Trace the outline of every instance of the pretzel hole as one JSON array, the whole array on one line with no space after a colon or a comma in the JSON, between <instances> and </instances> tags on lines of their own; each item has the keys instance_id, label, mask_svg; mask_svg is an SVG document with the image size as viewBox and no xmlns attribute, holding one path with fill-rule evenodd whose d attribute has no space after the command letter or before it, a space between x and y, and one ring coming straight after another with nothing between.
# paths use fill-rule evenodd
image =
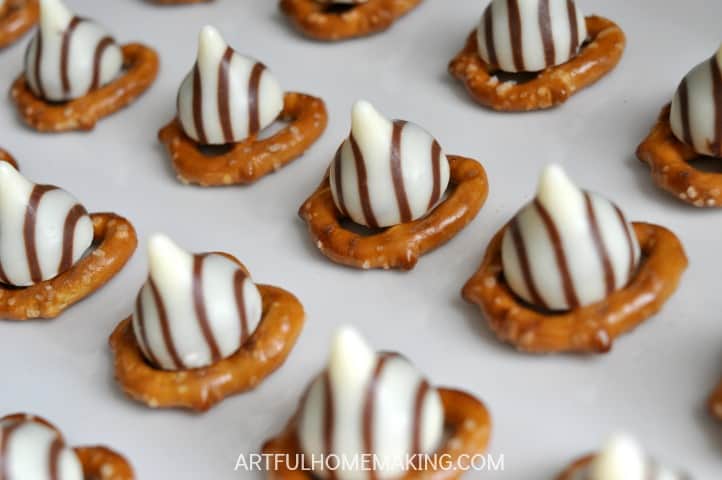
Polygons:
<instances>
[{"instance_id":1,"label":"pretzel hole","mask_svg":"<svg viewBox=\"0 0 722 480\"><path fill-rule=\"evenodd\" d=\"M716 157L700 155L688 161L692 165L698 170L703 172L710 173L722 174L722 158L716 158Z\"/></svg>"},{"instance_id":2,"label":"pretzel hole","mask_svg":"<svg viewBox=\"0 0 722 480\"><path fill-rule=\"evenodd\" d=\"M324 14L337 15L342 15L352 10L358 6L355 4L337 4L333 3L324 7L322 11Z\"/></svg>"}]
</instances>

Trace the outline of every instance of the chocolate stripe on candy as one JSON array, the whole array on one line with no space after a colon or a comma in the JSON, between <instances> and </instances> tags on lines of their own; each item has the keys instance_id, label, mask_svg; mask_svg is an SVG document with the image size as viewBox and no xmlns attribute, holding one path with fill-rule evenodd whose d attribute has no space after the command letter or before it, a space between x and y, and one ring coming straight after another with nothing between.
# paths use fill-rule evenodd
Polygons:
<instances>
[{"instance_id":1,"label":"chocolate stripe on candy","mask_svg":"<svg viewBox=\"0 0 722 480\"><path fill-rule=\"evenodd\" d=\"M68 76L69 48L73 33L81 22L84 20L79 17L73 17L67 28L63 33L61 48L60 65L60 72L63 91L66 94L70 92L70 80Z\"/></svg>"},{"instance_id":2,"label":"chocolate stripe on candy","mask_svg":"<svg viewBox=\"0 0 722 480\"><path fill-rule=\"evenodd\" d=\"M679 104L682 124L683 132L683 141L689 145L693 145L693 139L691 134L690 121L689 98L689 89L687 79L684 77L679 88Z\"/></svg>"},{"instance_id":3,"label":"chocolate stripe on candy","mask_svg":"<svg viewBox=\"0 0 722 480\"><path fill-rule=\"evenodd\" d=\"M186 367L180 358L174 344L166 311L165 306L155 283L152 278L148 281L156 307L163 338L166 349L170 356L176 370L180 370Z\"/></svg>"},{"instance_id":4,"label":"chocolate stripe on candy","mask_svg":"<svg viewBox=\"0 0 722 480\"><path fill-rule=\"evenodd\" d=\"M11 283L9 281L2 265L2 263L0 263L0 282L7 284Z\"/></svg>"},{"instance_id":5,"label":"chocolate stripe on candy","mask_svg":"<svg viewBox=\"0 0 722 480\"><path fill-rule=\"evenodd\" d=\"M143 290L141 290L136 299L136 307L137 319L143 350L146 355L152 364L156 366L160 364L152 349L151 348L148 340L144 309L142 299Z\"/></svg>"},{"instance_id":6,"label":"chocolate stripe on candy","mask_svg":"<svg viewBox=\"0 0 722 480\"><path fill-rule=\"evenodd\" d=\"M49 456L49 472L50 480L59 480L59 458L64 446L62 439L58 435L53 441L50 447Z\"/></svg>"},{"instance_id":7,"label":"chocolate stripe on candy","mask_svg":"<svg viewBox=\"0 0 722 480\"><path fill-rule=\"evenodd\" d=\"M203 289L203 263L206 255L195 255L193 258L192 288L194 309L201 331L210 351L213 364L221 359L221 354L218 346L211 329L206 310Z\"/></svg>"},{"instance_id":8,"label":"chocolate stripe on candy","mask_svg":"<svg viewBox=\"0 0 722 480\"><path fill-rule=\"evenodd\" d=\"M46 96L46 94L43 85L41 73L42 58L43 50L43 45L42 34L39 33L36 37L36 49L34 63L34 73L36 86L41 98Z\"/></svg>"},{"instance_id":9,"label":"chocolate stripe on candy","mask_svg":"<svg viewBox=\"0 0 722 480\"><path fill-rule=\"evenodd\" d=\"M615 205L614 208L620 221L623 230L627 241L629 253L629 265L628 270L629 278L633 278L632 277L636 268L636 262L635 247L633 239L629 230L628 223L623 213L620 208Z\"/></svg>"},{"instance_id":10,"label":"chocolate stripe on candy","mask_svg":"<svg viewBox=\"0 0 722 480\"><path fill-rule=\"evenodd\" d=\"M509 25L509 29L512 46L513 59L515 67L518 71L522 71L525 69L521 21L521 15L519 7L518 0L507 0L508 17Z\"/></svg>"},{"instance_id":11,"label":"chocolate stripe on candy","mask_svg":"<svg viewBox=\"0 0 722 480\"><path fill-rule=\"evenodd\" d=\"M384 368L389 360L397 356L396 354L388 353L383 353L378 356L375 368L366 390L363 407L362 420L362 431L364 452L370 456L375 453L373 440L374 432L373 428L374 420L374 407L378 382ZM377 476L375 471L371 470L369 473L370 480L376 480Z\"/></svg>"},{"instance_id":12,"label":"chocolate stripe on candy","mask_svg":"<svg viewBox=\"0 0 722 480\"><path fill-rule=\"evenodd\" d=\"M344 216L348 216L346 208L345 201L343 193L342 160L342 153L343 144L338 149L335 156L334 161L334 168L335 184L336 194L338 202L338 206L340 211Z\"/></svg>"},{"instance_id":13,"label":"chocolate stripe on candy","mask_svg":"<svg viewBox=\"0 0 722 480\"><path fill-rule=\"evenodd\" d=\"M41 200L44 194L50 191L57 189L57 187L48 185L35 185L31 193L25 214L23 232L26 255L31 278L34 283L42 282L42 272L39 263L37 249L35 239L37 216L37 211Z\"/></svg>"},{"instance_id":14,"label":"chocolate stripe on candy","mask_svg":"<svg viewBox=\"0 0 722 480\"><path fill-rule=\"evenodd\" d=\"M577 19L577 15L576 6L574 0L567 0L567 9L570 27L570 40L571 38L569 56L572 57L576 55L578 49L579 39L579 28Z\"/></svg>"},{"instance_id":15,"label":"chocolate stripe on candy","mask_svg":"<svg viewBox=\"0 0 722 480\"><path fill-rule=\"evenodd\" d=\"M220 122L224 138L226 143L233 143L233 134L230 110L229 87L230 66L234 51L229 46L225 52L219 66L218 79L217 103L218 105Z\"/></svg>"},{"instance_id":16,"label":"chocolate stripe on candy","mask_svg":"<svg viewBox=\"0 0 722 480\"><path fill-rule=\"evenodd\" d=\"M430 385L426 380L422 380L419 384L415 397L414 406L414 412L412 428L412 441L411 454L419 454L423 453L422 442L422 435L421 426L424 402L426 396L430 389Z\"/></svg>"},{"instance_id":17,"label":"chocolate stripe on candy","mask_svg":"<svg viewBox=\"0 0 722 480\"><path fill-rule=\"evenodd\" d=\"M240 322L241 340L241 346L246 342L250 335L246 310L244 296L244 285L245 281L248 277L244 271L239 269L235 272L233 280L234 284L234 290Z\"/></svg>"},{"instance_id":18,"label":"chocolate stripe on candy","mask_svg":"<svg viewBox=\"0 0 722 480\"><path fill-rule=\"evenodd\" d=\"M9 443L13 432L22 426L22 422L19 421L10 425L0 428L0 459L6 459L7 457ZM0 464L0 479L5 480L10 480L11 478L9 468L9 462L3 460Z\"/></svg>"},{"instance_id":19,"label":"chocolate stripe on candy","mask_svg":"<svg viewBox=\"0 0 722 480\"><path fill-rule=\"evenodd\" d=\"M405 188L402 168L401 147L401 141L403 129L407 122L398 120L393 122L390 163L392 179L396 198L402 223L409 222L412 218L411 212L408 199Z\"/></svg>"},{"instance_id":20,"label":"chocolate stripe on candy","mask_svg":"<svg viewBox=\"0 0 722 480\"><path fill-rule=\"evenodd\" d=\"M577 308L580 304L577 297L569 269L565 251L560 234L551 216L539 201L535 199L534 204L537 211L545 226L554 250L558 269L562 279L562 284L567 304L571 308Z\"/></svg>"},{"instance_id":21,"label":"chocolate stripe on candy","mask_svg":"<svg viewBox=\"0 0 722 480\"><path fill-rule=\"evenodd\" d=\"M323 417L323 446L326 457L334 453L335 421L335 410L333 390L329 373L327 369L323 375L322 380L324 391L325 414ZM329 480L334 480L337 478L335 470L329 470L327 473Z\"/></svg>"},{"instance_id":22,"label":"chocolate stripe on candy","mask_svg":"<svg viewBox=\"0 0 722 480\"><path fill-rule=\"evenodd\" d=\"M551 20L551 13L549 7L549 0L540 0L539 5L539 24L544 50L545 60L546 66L554 65L555 60L555 46L553 36Z\"/></svg>"},{"instance_id":23,"label":"chocolate stripe on candy","mask_svg":"<svg viewBox=\"0 0 722 480\"><path fill-rule=\"evenodd\" d=\"M363 155L352 132L349 138L353 153L357 175L359 194L364 217L368 226L372 228L378 228L378 223L376 219L371 206L368 186L367 181L367 175L365 163Z\"/></svg>"},{"instance_id":24,"label":"chocolate stripe on candy","mask_svg":"<svg viewBox=\"0 0 722 480\"><path fill-rule=\"evenodd\" d=\"M490 4L487 8L484 15L485 35L486 44L488 57L489 57L489 63L493 66L498 65L498 59L495 45L494 34L493 9L493 4Z\"/></svg>"},{"instance_id":25,"label":"chocolate stripe on candy","mask_svg":"<svg viewBox=\"0 0 722 480\"><path fill-rule=\"evenodd\" d=\"M515 216L510 225L510 229L515 249L521 268L524 281L533 303L548 309L548 305L540 295L532 274L529 258L524 239L521 233L518 219Z\"/></svg>"},{"instance_id":26,"label":"chocolate stripe on candy","mask_svg":"<svg viewBox=\"0 0 722 480\"><path fill-rule=\"evenodd\" d=\"M68 213L65 220L63 231L63 236L62 253L58 271L62 273L66 271L72 267L73 261L74 242L75 234L75 228L80 218L87 214L85 208L78 204L75 204Z\"/></svg>"},{"instance_id":27,"label":"chocolate stripe on candy","mask_svg":"<svg viewBox=\"0 0 722 480\"><path fill-rule=\"evenodd\" d=\"M592 238L603 268L607 295L611 294L614 290L615 284L614 273L610 257L602 236L592 199L588 192L585 192L584 195L587 214L591 232Z\"/></svg>"},{"instance_id":28,"label":"chocolate stripe on candy","mask_svg":"<svg viewBox=\"0 0 722 480\"><path fill-rule=\"evenodd\" d=\"M722 156L722 73L716 56L713 56L711 60L711 69L713 90L715 119L714 128L714 138L710 146L710 150L717 156Z\"/></svg>"},{"instance_id":29,"label":"chocolate stripe on candy","mask_svg":"<svg viewBox=\"0 0 722 480\"><path fill-rule=\"evenodd\" d=\"M262 76L266 68L262 63L258 62L254 65L249 81L249 92L248 96L249 118L249 135L256 135L260 130L259 96L260 84Z\"/></svg>"},{"instance_id":30,"label":"chocolate stripe on candy","mask_svg":"<svg viewBox=\"0 0 722 480\"><path fill-rule=\"evenodd\" d=\"M203 117L203 104L201 78L200 72L197 62L194 67L193 76L193 87L192 104L194 125L200 142L202 144L208 144L204 126Z\"/></svg>"},{"instance_id":31,"label":"chocolate stripe on candy","mask_svg":"<svg viewBox=\"0 0 722 480\"><path fill-rule=\"evenodd\" d=\"M441 197L441 148L438 142L435 139L432 143L431 154L433 177L433 183L431 197L427 209L428 210L434 207Z\"/></svg>"},{"instance_id":32,"label":"chocolate stripe on candy","mask_svg":"<svg viewBox=\"0 0 722 480\"><path fill-rule=\"evenodd\" d=\"M100 85L100 81L102 62L103 55L107 48L114 44L114 38L107 36L102 38L96 47L94 55L93 66L93 74L90 89L93 90L97 89Z\"/></svg>"}]
</instances>

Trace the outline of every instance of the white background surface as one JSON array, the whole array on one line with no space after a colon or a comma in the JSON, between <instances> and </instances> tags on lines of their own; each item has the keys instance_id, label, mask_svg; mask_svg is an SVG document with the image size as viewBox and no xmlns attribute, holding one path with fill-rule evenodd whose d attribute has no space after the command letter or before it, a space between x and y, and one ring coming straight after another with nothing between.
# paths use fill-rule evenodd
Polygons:
<instances>
[{"instance_id":1,"label":"white background surface","mask_svg":"<svg viewBox=\"0 0 722 480\"><path fill-rule=\"evenodd\" d=\"M722 3L705 0L579 1L586 14L599 13L617 21L628 35L628 48L618 70L556 110L529 114L499 114L476 107L446 72L447 61L460 49L486 3L479 0L429 0L384 35L333 45L310 42L294 34L278 12L275 0L219 0L209 6L156 7L139 0L67 0L73 10L108 25L120 42L141 41L155 47L162 58L159 79L150 91L129 108L100 122L93 133L37 134L22 126L8 98L0 102L0 144L16 156L25 175L37 182L58 184L76 194L90 211L115 211L128 217L139 231L140 247L130 264L106 287L53 322L0 323L0 413L23 411L44 415L59 426L72 444L107 443L130 458L140 479L209 479L262 478L232 470L239 453L256 452L264 439L280 430L296 407L300 393L324 364L333 327L347 322L356 325L376 347L404 352L437 384L465 388L482 398L492 410L494 425L491 452L505 455L505 473L470 475L466 478L550 480L570 459L598 446L609 433L623 428L638 436L653 455L669 464L685 467L698 479L718 478L722 462L722 428L704 412L705 399L722 374L721 269L722 212L690 208L653 187L648 171L632 154L685 73L717 49ZM490 236L532 195L540 168L550 161L561 163L580 184L618 201L629 218L664 224L680 235L692 262L677 293L661 314L617 342L611 354L593 357L525 355L497 342L474 307L461 301L460 288L477 267ZM307 326L287 363L254 392L232 397L206 414L152 410L125 398L113 380L107 338L116 324L128 315L147 268L144 240L155 230L168 233L186 248L197 251L226 250L245 262L258 282L278 284L294 292L307 307ZM422 259L413 272L363 272L334 265L317 252L295 210L313 189L349 127L349 108L356 98L368 98L389 116L416 121L435 134L447 152L478 158L487 168L492 186L489 201L474 222L452 242ZM303 158L253 186L205 189L183 186L175 180L164 150L156 139L156 131L174 115L176 89L194 61L197 31L208 22L217 25L234 48L263 60L277 75L285 88L319 95L327 102L330 124L324 136ZM21 67L27 38L0 53L0 85L8 89Z\"/></svg>"}]
</instances>

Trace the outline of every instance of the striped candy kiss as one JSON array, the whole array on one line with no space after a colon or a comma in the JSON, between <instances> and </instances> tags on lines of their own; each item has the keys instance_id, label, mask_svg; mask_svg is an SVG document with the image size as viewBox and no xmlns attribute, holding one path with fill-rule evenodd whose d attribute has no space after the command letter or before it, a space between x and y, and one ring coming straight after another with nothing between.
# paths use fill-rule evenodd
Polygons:
<instances>
[{"instance_id":1,"label":"striped candy kiss","mask_svg":"<svg viewBox=\"0 0 722 480\"><path fill-rule=\"evenodd\" d=\"M86 211L72 195L54 186L33 184L7 163L0 161L0 283L16 286L29 286L54 277L68 270L90 247L94 234L92 222Z\"/></svg>"},{"instance_id":2,"label":"striped candy kiss","mask_svg":"<svg viewBox=\"0 0 722 480\"><path fill-rule=\"evenodd\" d=\"M688 477L676 473L650 460L644 453L641 447L635 439L625 434L617 434L609 439L584 473L579 479L599 480L682 480Z\"/></svg>"},{"instance_id":3,"label":"striped candy kiss","mask_svg":"<svg viewBox=\"0 0 722 480\"><path fill-rule=\"evenodd\" d=\"M181 84L177 99L178 116L184 131L191 138L202 145L219 145L239 142L257 134L276 120L284 107L284 94L275 78L262 63L239 55L226 43L219 32L211 26L206 26L200 31L197 62Z\"/></svg>"},{"instance_id":4,"label":"striped candy kiss","mask_svg":"<svg viewBox=\"0 0 722 480\"><path fill-rule=\"evenodd\" d=\"M89 92L105 85L115 79L122 69L123 59L121 49L103 28L92 21L74 16L60 0L41 0L41 9L40 28L28 46L25 56L25 77L34 94L49 101L66 101L81 97Z\"/></svg>"},{"instance_id":5,"label":"striped candy kiss","mask_svg":"<svg viewBox=\"0 0 722 480\"><path fill-rule=\"evenodd\" d=\"M485 10L477 31L478 50L483 60L487 63L508 72L535 72L564 63L576 56L587 35L585 18L573 0L492 0Z\"/></svg>"},{"instance_id":6,"label":"striped candy kiss","mask_svg":"<svg viewBox=\"0 0 722 480\"><path fill-rule=\"evenodd\" d=\"M369 480L398 478L403 472L404 461L413 455L433 453L441 443L443 435L444 412L437 390L431 386L409 362L398 354L386 353L375 354L354 329L346 327L338 331L334 338L327 370L315 379L302 402L299 420L299 439L304 454L320 459L331 454L347 456L347 461L361 460L361 456L375 454L379 461L386 462L388 469L374 472L351 470L329 472L313 471L320 476L337 480Z\"/></svg>"},{"instance_id":7,"label":"striped candy kiss","mask_svg":"<svg viewBox=\"0 0 722 480\"><path fill-rule=\"evenodd\" d=\"M351 134L338 150L330 170L330 183L335 204L339 209L356 223L373 228L386 227L415 220L424 216L438 204L447 188L450 176L449 163L438 142L427 132L413 123L397 120L392 122L384 117L368 102L360 101L353 106Z\"/></svg>"},{"instance_id":8,"label":"striped candy kiss","mask_svg":"<svg viewBox=\"0 0 722 480\"><path fill-rule=\"evenodd\" d=\"M613 292L625 286L635 274L640 257L640 248L633 231L620 209L601 196L578 189L568 178L560 167L553 165L546 168L542 174L536 199L520 211L512 220L504 235L502 246L502 259L505 278L512 290L524 300L538 307L550 310L563 311L601 301Z\"/></svg>"},{"instance_id":9,"label":"striped candy kiss","mask_svg":"<svg viewBox=\"0 0 722 480\"><path fill-rule=\"evenodd\" d=\"M145 357L153 366L167 370L182 370L209 366L235 353L251 335L260 321L262 313L262 301L258 289L245 272L234 262L220 254L190 255L164 235L155 235L150 239L148 248L150 268L149 278L138 295L132 321L135 337Z\"/></svg>"},{"instance_id":10,"label":"striped candy kiss","mask_svg":"<svg viewBox=\"0 0 722 480\"><path fill-rule=\"evenodd\" d=\"M670 120L672 129L675 135L680 141L692 146L697 153L717 157L722 157L722 47L714 56L698 65L685 76L675 94L671 108Z\"/></svg>"},{"instance_id":11,"label":"striped candy kiss","mask_svg":"<svg viewBox=\"0 0 722 480\"><path fill-rule=\"evenodd\" d=\"M84 480L81 463L73 450L67 447L58 433L48 426L29 417L23 420L5 420L0 423L0 479L5 480Z\"/></svg>"}]
</instances>

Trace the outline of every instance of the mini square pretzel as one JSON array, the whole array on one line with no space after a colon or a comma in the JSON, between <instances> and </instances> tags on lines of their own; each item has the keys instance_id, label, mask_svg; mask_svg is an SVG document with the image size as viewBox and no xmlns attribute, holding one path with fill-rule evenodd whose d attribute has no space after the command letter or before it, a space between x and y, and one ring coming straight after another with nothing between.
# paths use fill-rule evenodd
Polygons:
<instances>
[{"instance_id":1,"label":"mini square pretzel","mask_svg":"<svg viewBox=\"0 0 722 480\"><path fill-rule=\"evenodd\" d=\"M6 47L13 43L17 40L33 27L37 23L39 16L39 0L6 0L5 6L0 8L0 48Z\"/></svg>"},{"instance_id":2,"label":"mini square pretzel","mask_svg":"<svg viewBox=\"0 0 722 480\"><path fill-rule=\"evenodd\" d=\"M11 165L16 169L18 169L18 167L17 163L12 155L4 149L0 148L0 161L3 161L8 163Z\"/></svg>"},{"instance_id":3,"label":"mini square pretzel","mask_svg":"<svg viewBox=\"0 0 722 480\"><path fill-rule=\"evenodd\" d=\"M718 419L722 421L722 380L715 389L711 396L710 396L708 404L710 413Z\"/></svg>"},{"instance_id":4,"label":"mini square pretzel","mask_svg":"<svg viewBox=\"0 0 722 480\"><path fill-rule=\"evenodd\" d=\"M386 269L397 268L408 270L413 268L421 255L447 242L468 224L477 214L485 202L489 188L486 173L481 164L469 158L449 155L450 173L450 186L447 192L447 198L425 217L408 223L403 223L366 236L351 231L341 223L346 219L336 206L331 191L328 174L314 193L304 202L299 211L301 218L306 221L312 238L322 253L334 262L361 269L382 268Z\"/></svg>"},{"instance_id":5,"label":"mini square pretzel","mask_svg":"<svg viewBox=\"0 0 722 480\"><path fill-rule=\"evenodd\" d=\"M115 357L115 376L125 393L134 399L154 408L184 408L200 412L205 411L229 396L253 389L263 380L281 366L291 351L303 327L305 316L303 307L294 295L280 288L267 285L258 285L263 304L263 316L252 336L235 354L207 367L177 371L167 371L155 368L147 363L135 338L130 317L124 320L116 327L110 338L110 345ZM235 257L225 254L229 258L245 269Z\"/></svg>"},{"instance_id":6,"label":"mini square pretzel","mask_svg":"<svg viewBox=\"0 0 722 480\"><path fill-rule=\"evenodd\" d=\"M411 469L397 480L420 480L428 478L443 478L449 480L460 478L469 465L459 465L459 462L469 462L474 455L482 454L486 450L490 437L492 425L490 414L483 403L470 395L457 390L438 388L445 416L444 423L448 435L443 444L434 454L448 465L457 466L452 470L446 469L442 462L436 462L436 470ZM302 454L297 432L297 413L289 422L284 431L276 437L266 441L262 448L263 454L285 456L292 459L296 465L288 465L283 462L279 462L276 470L268 470L267 477L271 480L312 480L316 478L311 472L299 468L299 462L295 460L297 455ZM432 462L427 463L433 468Z\"/></svg>"},{"instance_id":7,"label":"mini square pretzel","mask_svg":"<svg viewBox=\"0 0 722 480\"><path fill-rule=\"evenodd\" d=\"M20 321L41 318L55 318L67 308L88 296L100 288L119 272L131 257L137 245L136 233L131 223L126 219L111 213L95 213L90 215L94 229L93 245L87 254L79 260L68 270L51 279L26 287L10 287L0 283L0 319Z\"/></svg>"},{"instance_id":8,"label":"mini square pretzel","mask_svg":"<svg viewBox=\"0 0 722 480\"><path fill-rule=\"evenodd\" d=\"M118 453L104 446L85 446L72 448L79 460L83 471L83 475L86 480L134 480L135 476L132 467L125 457ZM41 417L22 413L16 413L0 418L0 422L10 421L27 422L27 421L36 422L45 426L53 430L62 441L64 441L62 434L55 425Z\"/></svg>"},{"instance_id":9,"label":"mini square pretzel","mask_svg":"<svg viewBox=\"0 0 722 480\"><path fill-rule=\"evenodd\" d=\"M149 88L157 76L159 59L154 50L141 44L127 44L122 47L124 70L120 76L110 83L79 98L66 102L49 102L36 96L28 85L23 73L13 83L11 94L20 115L29 126L41 132L61 132L75 130L92 130L98 120L125 107Z\"/></svg>"},{"instance_id":10,"label":"mini square pretzel","mask_svg":"<svg viewBox=\"0 0 722 480\"><path fill-rule=\"evenodd\" d=\"M688 261L680 241L673 233L660 226L644 223L634 223L633 227L642 251L642 258L636 274L626 287L613 293L602 301L566 312L545 312L530 306L518 298L511 290L504 279L501 252L502 239L506 227L496 234L489 245L480 268L463 288L462 294L467 301L478 305L491 328L501 340L510 343L520 350L531 353L574 352L595 353L606 353L611 349L613 341L619 336L630 331L659 310L675 290Z\"/></svg>"},{"instance_id":11,"label":"mini square pretzel","mask_svg":"<svg viewBox=\"0 0 722 480\"><path fill-rule=\"evenodd\" d=\"M244 141L228 145L229 150L219 154L205 153L197 143L185 134L177 117L159 131L159 140L166 145L179 180L185 183L198 184L202 186L211 186L252 183L266 175L278 170L300 156L320 137L327 125L327 114L324 103L321 99L308 95L290 92L284 95L284 107L278 119L291 123L269 138L259 139L255 135Z\"/></svg>"},{"instance_id":12,"label":"mini square pretzel","mask_svg":"<svg viewBox=\"0 0 722 480\"><path fill-rule=\"evenodd\" d=\"M667 104L662 111L655 125L649 135L639 146L636 153L638 158L643 162L649 165L654 182L661 188L671 193L681 200L698 207L722 207L722 174L702 171L695 168L692 163L703 156L695 152L693 148L677 139L671 129L670 118L671 107Z\"/></svg>"},{"instance_id":13,"label":"mini square pretzel","mask_svg":"<svg viewBox=\"0 0 722 480\"><path fill-rule=\"evenodd\" d=\"M422 0L369 0L361 4L341 5L325 4L315 0L281 0L280 6L281 10L292 22L296 29L306 36L320 41L337 41L374 34L386 30L398 19L417 6Z\"/></svg>"},{"instance_id":14,"label":"mini square pretzel","mask_svg":"<svg viewBox=\"0 0 722 480\"><path fill-rule=\"evenodd\" d=\"M563 64L548 68L526 81L526 74L519 74L520 82L500 80L497 74L501 72L495 67L484 62L478 52L476 30L468 37L465 47L449 64L449 73L461 81L473 99L480 104L495 110L506 111L527 111L551 108L564 102L578 91L592 84L608 73L618 64L624 51L626 42L624 33L614 22L599 16L588 16L586 22L589 39L582 47L577 56ZM515 74L506 74L513 79Z\"/></svg>"}]
</instances>

